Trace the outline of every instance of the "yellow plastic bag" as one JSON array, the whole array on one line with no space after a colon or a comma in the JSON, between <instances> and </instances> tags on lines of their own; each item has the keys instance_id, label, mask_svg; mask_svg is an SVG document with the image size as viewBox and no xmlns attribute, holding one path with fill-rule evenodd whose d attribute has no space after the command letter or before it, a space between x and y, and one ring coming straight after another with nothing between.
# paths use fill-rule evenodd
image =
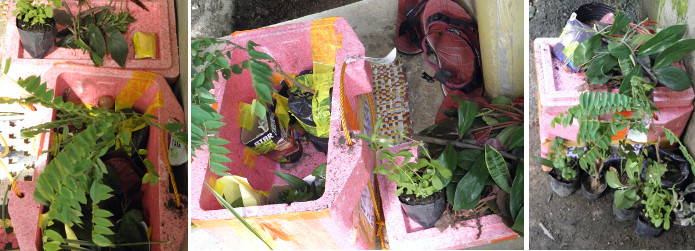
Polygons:
<instances>
[{"instance_id":1,"label":"yellow plastic bag","mask_svg":"<svg viewBox=\"0 0 695 251\"><path fill-rule=\"evenodd\" d=\"M135 59L150 58L155 59L156 51L156 38L155 33L150 33L136 32L133 37L134 46L135 52Z\"/></svg>"}]
</instances>

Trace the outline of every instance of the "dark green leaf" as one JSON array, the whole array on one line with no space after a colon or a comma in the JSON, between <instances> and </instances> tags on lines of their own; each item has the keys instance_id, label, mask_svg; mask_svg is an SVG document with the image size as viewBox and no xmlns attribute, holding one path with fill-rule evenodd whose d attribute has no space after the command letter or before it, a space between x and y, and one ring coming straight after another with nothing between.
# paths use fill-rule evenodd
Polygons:
<instances>
[{"instance_id":1,"label":"dark green leaf","mask_svg":"<svg viewBox=\"0 0 695 251\"><path fill-rule=\"evenodd\" d=\"M499 188L508 193L510 193L511 189L511 179L507 164L502 156L498 151L486 144L485 147L485 162L490 175L499 187Z\"/></svg>"},{"instance_id":2,"label":"dark green leaf","mask_svg":"<svg viewBox=\"0 0 695 251\"><path fill-rule=\"evenodd\" d=\"M523 207L524 203L524 167L523 163L519 163L516 169L516 173L512 185L510 195L510 210L512 215L517 215Z\"/></svg>"},{"instance_id":3,"label":"dark green leaf","mask_svg":"<svg viewBox=\"0 0 695 251\"><path fill-rule=\"evenodd\" d=\"M617 10L614 20L613 24L611 28L610 35L614 35L618 34L629 24L631 20L625 15L621 12Z\"/></svg>"},{"instance_id":4,"label":"dark green leaf","mask_svg":"<svg viewBox=\"0 0 695 251\"><path fill-rule=\"evenodd\" d=\"M687 54L695 50L695 39L683 39L675 43L667 48L661 53L657 57L654 63L653 68L659 68L667 66L673 63L681 60Z\"/></svg>"},{"instance_id":5,"label":"dark green leaf","mask_svg":"<svg viewBox=\"0 0 695 251\"><path fill-rule=\"evenodd\" d=\"M248 53L250 57L257 59L267 59L265 60L273 59L271 56L265 53L254 50L249 50Z\"/></svg>"},{"instance_id":6,"label":"dark green leaf","mask_svg":"<svg viewBox=\"0 0 695 251\"><path fill-rule=\"evenodd\" d=\"M462 138L465 134L470 128L478 112L478 107L475 103L467 101L459 100L458 115L458 120L459 138Z\"/></svg>"},{"instance_id":7,"label":"dark green leaf","mask_svg":"<svg viewBox=\"0 0 695 251\"><path fill-rule=\"evenodd\" d=\"M669 47L674 43L682 38L686 31L686 24L680 24L671 26L670 26L657 33L655 36L648 40L639 48L638 53L640 55L650 55L659 53Z\"/></svg>"},{"instance_id":8,"label":"dark green leaf","mask_svg":"<svg viewBox=\"0 0 695 251\"><path fill-rule=\"evenodd\" d=\"M315 168L311 175L319 177L326 177L326 170L327 164L325 163L323 163L321 164Z\"/></svg>"},{"instance_id":9,"label":"dark green leaf","mask_svg":"<svg viewBox=\"0 0 695 251\"><path fill-rule=\"evenodd\" d=\"M632 78L635 76L641 77L643 73L642 67L634 67L623 79L620 86L619 90L619 94L630 96L632 96Z\"/></svg>"},{"instance_id":10,"label":"dark green leaf","mask_svg":"<svg viewBox=\"0 0 695 251\"><path fill-rule=\"evenodd\" d=\"M241 74L243 70L238 64L234 64L231 69L234 74Z\"/></svg>"},{"instance_id":11,"label":"dark green leaf","mask_svg":"<svg viewBox=\"0 0 695 251\"><path fill-rule=\"evenodd\" d=\"M106 52L106 46L103 35L101 31L98 27L91 23L88 27L88 35L89 47L92 48L93 52L100 57L103 58Z\"/></svg>"},{"instance_id":12,"label":"dark green leaf","mask_svg":"<svg viewBox=\"0 0 695 251\"><path fill-rule=\"evenodd\" d=\"M455 191L453 207L454 210L468 210L474 208L478 203L480 199L482 190L489 175L487 168L485 166L484 154L481 154L476 160L467 174L459 182Z\"/></svg>"},{"instance_id":13,"label":"dark green leaf","mask_svg":"<svg viewBox=\"0 0 695 251\"><path fill-rule=\"evenodd\" d=\"M601 43L601 36L594 35L581 43L577 47L574 52L572 59L574 65L578 67L584 64L590 60L594 56L594 51L600 47Z\"/></svg>"},{"instance_id":14,"label":"dark green leaf","mask_svg":"<svg viewBox=\"0 0 695 251\"><path fill-rule=\"evenodd\" d=\"M676 67L670 65L668 66L654 69L653 72L656 76L658 78L658 82L662 84L675 91L680 92L686 90L691 87L691 81L689 77L686 72Z\"/></svg>"},{"instance_id":15,"label":"dark green leaf","mask_svg":"<svg viewBox=\"0 0 695 251\"><path fill-rule=\"evenodd\" d=\"M281 172L273 171L274 174L281 179L299 191L308 191L309 187L309 185L303 180L293 175L286 173Z\"/></svg>"},{"instance_id":16,"label":"dark green leaf","mask_svg":"<svg viewBox=\"0 0 695 251\"><path fill-rule=\"evenodd\" d=\"M128 44L125 39L121 32L114 28L109 28L105 31L107 35L107 47L112 59L122 68L125 68L125 65L128 54L129 53Z\"/></svg>"},{"instance_id":17,"label":"dark green leaf","mask_svg":"<svg viewBox=\"0 0 695 251\"><path fill-rule=\"evenodd\" d=\"M629 47L626 45L616 41L614 41L608 44L609 53L618 59L623 59L627 58L631 55L631 51Z\"/></svg>"}]
</instances>

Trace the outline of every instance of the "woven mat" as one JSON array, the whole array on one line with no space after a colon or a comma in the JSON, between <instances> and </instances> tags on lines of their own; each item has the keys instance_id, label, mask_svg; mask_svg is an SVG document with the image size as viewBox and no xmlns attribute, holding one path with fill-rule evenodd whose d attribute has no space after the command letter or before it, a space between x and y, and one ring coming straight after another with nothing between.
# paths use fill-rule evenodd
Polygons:
<instances>
[{"instance_id":1,"label":"woven mat","mask_svg":"<svg viewBox=\"0 0 695 251\"><path fill-rule=\"evenodd\" d=\"M405 76L404 63L399 59L391 64L385 65L372 64L372 68L374 80L373 81L374 88L373 93L375 101L375 108L376 118L384 120L381 130L378 132L388 138L399 140L399 132L405 132L408 136L412 135L410 112L408 104L408 96L409 86Z\"/></svg>"}]
</instances>

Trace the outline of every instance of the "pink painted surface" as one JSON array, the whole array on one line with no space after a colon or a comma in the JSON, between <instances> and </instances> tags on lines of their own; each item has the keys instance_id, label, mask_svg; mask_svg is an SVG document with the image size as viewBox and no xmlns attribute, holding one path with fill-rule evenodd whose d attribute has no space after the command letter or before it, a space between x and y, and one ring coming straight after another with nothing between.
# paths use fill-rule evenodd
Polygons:
<instances>
[{"instance_id":1,"label":"pink painted surface","mask_svg":"<svg viewBox=\"0 0 695 251\"><path fill-rule=\"evenodd\" d=\"M243 207L236 210L245 217L278 215L294 212L316 211L328 208L332 216L321 220L323 226L340 248L359 249L369 248L361 237L354 241L353 232L353 210L359 201L360 196L371 176L372 163L369 150L362 141L356 141L352 147L346 146L344 134L341 129L340 116L341 110L339 93L340 68L344 60L349 56L365 56L364 47L348 23L343 18L338 18L334 25L336 33L343 37L336 53L336 65L332 98L328 155L318 153L311 144L304 145L305 156L295 164L280 164L262 156L257 156L254 169L242 164L244 147L240 140L237 116L239 102L250 103L255 96L248 71L240 75L233 75L228 81L215 83L219 112L226 117L222 121L228 124L221 129L220 137L232 142L226 146L232 153L226 156L234 161L225 165L231 169L229 173L246 177L255 189L268 190L273 184L286 184L270 171L288 172L299 177L307 176L319 163L327 162L327 180L324 195L315 201L297 202L290 205L283 204ZM310 29L312 22L301 23L245 32L232 36L230 41L244 46L249 40L261 45L255 49L272 55L285 72L296 74L303 70L312 68ZM192 164L191 179L191 219L204 221L235 218L230 212L220 206L203 183L216 176L209 171L207 153L198 150ZM345 76L346 95L353 107L358 107L357 95L371 92L371 71L362 59L347 65ZM249 57L245 52L235 51L232 56L232 63L238 63ZM355 135L361 132L353 131Z\"/></svg>"},{"instance_id":2,"label":"pink painted surface","mask_svg":"<svg viewBox=\"0 0 695 251\"><path fill-rule=\"evenodd\" d=\"M161 145L161 132L154 127L150 127L147 158L151 160L160 177L159 183L154 186L144 186L140 189L144 191L143 201L145 221L152 227L151 241L171 241L167 244L152 245L152 250L173 250L178 249L187 231L187 209L173 209L169 206L173 200L173 192L169 191L169 176L164 161L164 150ZM109 95L115 98L125 86L133 74L133 71L62 64L58 64L45 73L42 81L47 82L48 88L55 90L56 96L61 96L66 88L70 87L73 93L85 103L96 105L99 98L104 95ZM183 111L164 78L157 75L154 81L134 104L132 109L144 113L149 106L153 104L156 95L160 91L163 98L163 107L156 109L155 115L161 123L172 119L185 124ZM30 250L38 247L41 241L37 222L20 220L14 223L24 217L18 215L25 215L38 218L38 214L19 213L12 217L18 240L23 250ZM32 199L33 187L31 192L25 194L24 198L17 201L11 201L10 207L23 208L32 208L40 205ZM38 106L32 117L43 118L44 122L51 121L56 114L53 110ZM48 155L43 153L35 164L36 170L35 177L44 171L47 161ZM44 144L44 150L51 147L47 139ZM181 200L185 203L187 199L184 195ZM14 212L28 212L21 209Z\"/></svg>"},{"instance_id":3,"label":"pink painted surface","mask_svg":"<svg viewBox=\"0 0 695 251\"><path fill-rule=\"evenodd\" d=\"M551 55L553 45L559 41L555 38L539 38L534 41L534 51L537 74L539 109L540 136L541 142L558 136L575 141L578 130L578 124L567 128L558 125L554 128L550 128L550 122L554 116L577 104L580 93L579 89L586 84L584 73L576 73L572 71L561 62ZM692 87L682 92L676 92L664 86L659 86L654 91L654 103L660 109L661 113L657 114L656 125L663 126L671 130L678 136L682 133L693 109L693 101L695 97ZM656 134L650 134L648 139L656 139Z\"/></svg>"},{"instance_id":4,"label":"pink painted surface","mask_svg":"<svg viewBox=\"0 0 695 251\"><path fill-rule=\"evenodd\" d=\"M10 201L8 206L8 210L13 224L14 231L19 247L23 250L37 250L37 248L40 244L40 234L37 230L40 215L43 207L33 200L33 194L35 187L35 183L32 181L17 181L18 188L24 196L20 198L13 192L10 193Z\"/></svg>"},{"instance_id":5,"label":"pink painted surface","mask_svg":"<svg viewBox=\"0 0 695 251\"><path fill-rule=\"evenodd\" d=\"M131 14L137 20L129 25L128 31L124 35L129 48L125 69L130 70L155 72L161 74L170 82L175 82L179 75L178 40L176 34L176 25L174 5L173 1L143 1L149 12L142 9L129 0L127 4ZM30 75L41 75L55 64L62 62L93 66L88 53L83 54L80 49L72 49L53 47L49 53L42 59L34 59L26 52L19 41L19 36L16 26L16 18L9 16L7 22L5 45L2 56L12 58L12 69L9 74L13 77L26 77ZM151 33L156 33L157 51L155 59L134 59L134 51L133 36L137 31ZM104 59L104 68L121 68L107 55ZM108 5L109 1L102 0L89 2L94 6ZM77 11L77 1L68 1L72 11ZM10 3L9 14L15 9L15 0ZM64 26L59 26L58 31L62 30Z\"/></svg>"},{"instance_id":6,"label":"pink painted surface","mask_svg":"<svg viewBox=\"0 0 695 251\"><path fill-rule=\"evenodd\" d=\"M402 204L395 194L397 187L396 183L389 181L387 177L383 175L378 175L379 191L382 202L382 207L385 219L386 233L390 249L405 249L412 250L425 249L429 250L436 249L460 249L487 244L502 239L514 238L518 235L504 224L499 216L493 214L481 217L482 232L479 239L476 239L478 233L477 224L475 219L469 220L461 223L462 227L456 228L448 228L441 233L436 227L426 229L408 217L402 208ZM408 147L408 143L404 143L393 148L392 152L396 152L400 150ZM411 149L411 151L417 158L417 149Z\"/></svg>"}]
</instances>

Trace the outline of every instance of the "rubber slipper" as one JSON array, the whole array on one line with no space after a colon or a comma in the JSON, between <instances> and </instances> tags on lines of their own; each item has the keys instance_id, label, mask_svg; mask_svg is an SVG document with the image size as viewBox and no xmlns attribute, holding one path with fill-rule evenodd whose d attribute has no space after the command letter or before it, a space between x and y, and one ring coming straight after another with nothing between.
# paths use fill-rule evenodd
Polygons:
<instances>
[{"instance_id":1,"label":"rubber slipper","mask_svg":"<svg viewBox=\"0 0 695 251\"><path fill-rule=\"evenodd\" d=\"M398 0L398 13L396 27L395 46L398 51L404 54L412 55L421 53L423 51L420 45L422 38L423 31L420 22L420 14L424 8L427 0L422 1L418 0Z\"/></svg>"},{"instance_id":2,"label":"rubber slipper","mask_svg":"<svg viewBox=\"0 0 695 251\"><path fill-rule=\"evenodd\" d=\"M435 71L435 78L445 85L445 89L454 90L459 90L465 93L470 93L474 90L482 87L482 70L480 58L477 26L468 13L458 4L449 0L430 0L423 10L421 21L425 34L421 45L425 52L423 57ZM427 56L428 46L437 57L437 65L430 61Z\"/></svg>"}]
</instances>

